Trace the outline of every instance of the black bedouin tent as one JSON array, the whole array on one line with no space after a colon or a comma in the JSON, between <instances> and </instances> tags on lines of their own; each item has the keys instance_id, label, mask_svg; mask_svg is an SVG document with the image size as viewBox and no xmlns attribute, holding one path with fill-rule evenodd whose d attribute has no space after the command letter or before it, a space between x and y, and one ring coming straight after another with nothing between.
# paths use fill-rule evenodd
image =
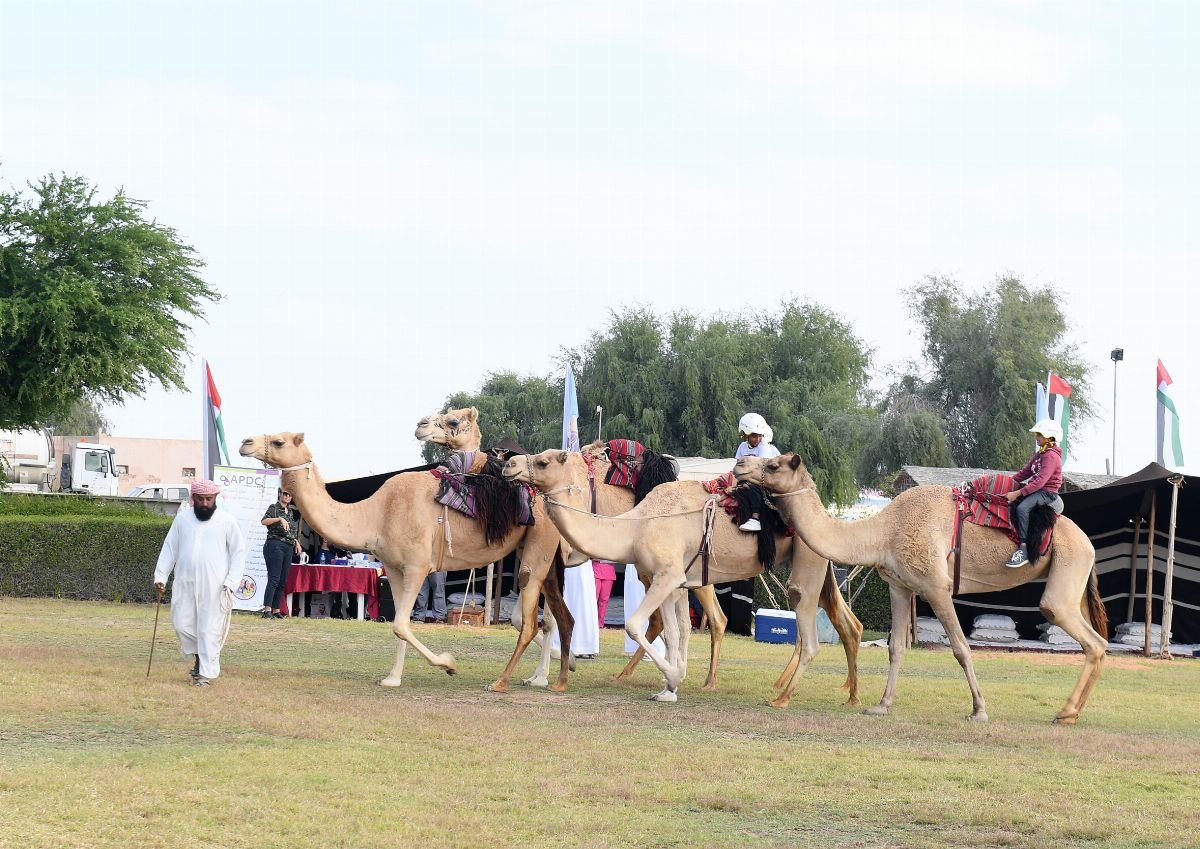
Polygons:
<instances>
[{"instance_id":1,"label":"black bedouin tent","mask_svg":"<svg viewBox=\"0 0 1200 849\"><path fill-rule=\"evenodd\" d=\"M1154 462L1141 470L1106 486L1062 494L1066 514L1087 533L1095 548L1099 587L1112 629L1124 622L1146 622L1147 559L1153 544L1153 580L1150 619L1153 624L1162 624L1173 495L1179 482L1175 516L1175 544L1173 564L1171 642L1175 644L1200 644L1200 478L1171 471ZM1012 616L1022 639L1037 639L1037 625L1045 621L1038 607L1045 581L1039 580L1004 592L968 595L955 598L955 606L965 633L970 633L975 616L989 612ZM920 615L931 615L927 606L919 604Z\"/></svg>"}]
</instances>

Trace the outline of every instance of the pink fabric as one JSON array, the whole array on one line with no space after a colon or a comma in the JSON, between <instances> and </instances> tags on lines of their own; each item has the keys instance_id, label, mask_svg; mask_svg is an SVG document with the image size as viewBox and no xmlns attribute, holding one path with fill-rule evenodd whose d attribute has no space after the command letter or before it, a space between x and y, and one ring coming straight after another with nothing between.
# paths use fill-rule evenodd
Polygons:
<instances>
[{"instance_id":1,"label":"pink fabric","mask_svg":"<svg viewBox=\"0 0 1200 849\"><path fill-rule=\"evenodd\" d=\"M615 564L606 561L594 560L593 565L594 576L598 579L603 578L612 581L616 580Z\"/></svg>"},{"instance_id":2,"label":"pink fabric","mask_svg":"<svg viewBox=\"0 0 1200 849\"><path fill-rule=\"evenodd\" d=\"M220 493L220 487L214 481L206 479L195 479L190 486L190 493L193 495L199 495L203 496L216 495Z\"/></svg>"},{"instance_id":3,"label":"pink fabric","mask_svg":"<svg viewBox=\"0 0 1200 849\"><path fill-rule=\"evenodd\" d=\"M604 627L605 616L613 585L615 578L605 578L597 573L595 577L597 600L597 607L598 621L600 628ZM594 561L593 568L598 564ZM611 564L608 564L611 570Z\"/></svg>"}]
</instances>

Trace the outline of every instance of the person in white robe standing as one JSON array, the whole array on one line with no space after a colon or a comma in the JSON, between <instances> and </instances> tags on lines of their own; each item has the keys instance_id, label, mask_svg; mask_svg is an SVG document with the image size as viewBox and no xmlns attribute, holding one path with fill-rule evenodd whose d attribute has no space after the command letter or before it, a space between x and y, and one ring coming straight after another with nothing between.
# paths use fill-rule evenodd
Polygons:
<instances>
[{"instance_id":1,"label":"person in white robe standing","mask_svg":"<svg viewBox=\"0 0 1200 849\"><path fill-rule=\"evenodd\" d=\"M588 560L578 566L567 568L564 573L563 597L574 621L571 650L576 657L596 657L599 653L599 629L598 610L592 561ZM552 645L555 649L560 648L559 639L559 632L557 628L553 632Z\"/></svg>"},{"instance_id":2,"label":"person in white robe standing","mask_svg":"<svg viewBox=\"0 0 1200 849\"><path fill-rule=\"evenodd\" d=\"M180 507L164 542L154 574L154 585L160 593L165 591L167 580L174 571L171 611L172 623L178 635L182 657L195 660L190 677L197 686L207 686L220 675L220 653L232 604L232 595L242 577L246 552L246 542L234 515L215 506L219 488L212 480L195 480L191 486L191 503Z\"/></svg>"}]
</instances>

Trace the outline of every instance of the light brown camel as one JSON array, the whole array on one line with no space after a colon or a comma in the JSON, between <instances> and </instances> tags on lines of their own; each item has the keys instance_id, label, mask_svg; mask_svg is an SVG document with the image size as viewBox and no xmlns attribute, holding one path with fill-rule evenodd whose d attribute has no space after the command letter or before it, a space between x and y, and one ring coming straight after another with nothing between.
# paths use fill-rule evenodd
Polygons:
<instances>
[{"instance_id":1,"label":"light brown camel","mask_svg":"<svg viewBox=\"0 0 1200 849\"><path fill-rule=\"evenodd\" d=\"M549 598L562 598L562 590L551 558L536 558L528 566L523 559L516 582L520 588L520 599L512 612L510 622L518 632L517 647L499 678L485 687L491 692L506 692L517 664L531 641L537 641L541 649L538 665L533 675L522 680L524 685L547 688L550 665L555 654L562 654L553 648L553 636L558 629L556 619L550 611ZM482 444L482 434L477 407L449 409L443 413L432 413L419 420L414 435L418 440L444 445L452 451L479 451ZM550 522L535 528L530 532L542 541L534 548L540 551L550 549L562 539ZM547 599L547 611L543 621L542 634L537 631L537 602L544 595ZM563 545L560 550L566 565L578 565L584 559L575 554L573 563L569 547ZM484 458L480 457L475 465L481 465ZM523 625L530 623L528 633Z\"/></svg>"},{"instance_id":2,"label":"light brown camel","mask_svg":"<svg viewBox=\"0 0 1200 849\"><path fill-rule=\"evenodd\" d=\"M744 457L734 467L738 480L758 482L805 542L821 555L839 563L873 565L890 586L892 615L889 641L890 671L881 703L865 712L875 715L889 714L894 697L900 664L908 642L912 594L918 593L931 607L949 637L954 654L964 671L972 694L973 709L969 719L986 722L987 714L973 669L970 652L952 603L951 544L956 510L950 487L923 485L904 491L877 515L850 523L829 516L800 457L793 453L770 459ZM962 525L960 592L966 594L1007 589L1044 576L1047 584L1039 606L1048 620L1070 634L1083 648L1086 662L1074 690L1055 720L1059 723L1074 725L1101 673L1106 650L1107 620L1096 586L1094 548L1085 533L1067 517L1058 518L1050 552L1018 570L1005 566L1013 545L1001 530L966 523Z\"/></svg>"},{"instance_id":3,"label":"light brown camel","mask_svg":"<svg viewBox=\"0 0 1200 849\"><path fill-rule=\"evenodd\" d=\"M676 702L678 688L687 671L687 641L690 634L685 589L753 577L761 573L755 536L735 529L700 482L687 481L659 484L638 506L619 516L590 515L586 466L580 454L549 450L534 456L510 458L503 472L508 479L528 481L542 491L549 514L570 545L598 559L632 563L651 580L645 599L626 620L626 631L657 665L665 680L664 689L650 698L659 701ZM817 651L816 606L825 608L841 634L850 669L846 684L853 704L857 698L857 653L861 627L841 598L828 563L801 544L789 547L780 539L779 553L790 558L789 598L797 614L797 667L785 672L786 688L771 704L782 707L789 702L799 676ZM667 656L656 651L641 633L651 611L662 606ZM710 555L707 570L698 554L705 533L710 533Z\"/></svg>"},{"instance_id":4,"label":"light brown camel","mask_svg":"<svg viewBox=\"0 0 1200 849\"><path fill-rule=\"evenodd\" d=\"M471 407L430 414L420 420L414 433L417 439L443 445L454 451L479 450L483 440L477 408ZM536 601L546 581L557 582L549 560L543 560L527 565L522 561L518 583L521 588L521 600L513 610L511 622L521 635L509 664L500 678L488 687L494 691L505 692L515 666L530 642L524 636L523 622L531 621L525 611L526 606L536 613ZM597 511L602 515L618 515L634 507L634 495L628 488L611 486L603 482L608 468L608 459L602 456L600 442L586 447L596 463ZM707 586L696 591L710 623L711 650L708 676L702 689L712 691L716 689L717 670L726 621L712 586ZM556 624L552 615L546 615L543 636L532 629L532 638L540 643L541 653L534 675L523 680L524 685L545 686L553 654L552 639ZM652 642L662 631L662 616L656 609L648 625L646 638ZM618 681L627 679L638 666L643 654L640 647L617 677ZM564 552L564 560L567 566L579 565L588 558L569 550ZM560 587L550 586L548 590L562 592Z\"/></svg>"},{"instance_id":5,"label":"light brown camel","mask_svg":"<svg viewBox=\"0 0 1200 849\"><path fill-rule=\"evenodd\" d=\"M392 671L381 683L385 686L400 686L406 651L410 644L431 664L454 674L457 666L450 653L434 654L414 636L409 619L414 601L426 576L432 571L469 569L494 562L521 548L525 560L536 562L557 557L559 536L539 503L534 505L535 528L551 529L534 536L521 525L510 530L502 539L488 543L479 522L435 502L440 481L425 471L396 474L368 499L350 504L334 501L328 493L301 433L286 432L244 439L239 452L282 471L282 484L290 491L306 522L335 546L370 552L381 560L391 586L396 610L393 631L400 641ZM572 620L561 596L547 600L568 641ZM558 692L566 688L568 656L564 655L558 681L550 687Z\"/></svg>"}]
</instances>

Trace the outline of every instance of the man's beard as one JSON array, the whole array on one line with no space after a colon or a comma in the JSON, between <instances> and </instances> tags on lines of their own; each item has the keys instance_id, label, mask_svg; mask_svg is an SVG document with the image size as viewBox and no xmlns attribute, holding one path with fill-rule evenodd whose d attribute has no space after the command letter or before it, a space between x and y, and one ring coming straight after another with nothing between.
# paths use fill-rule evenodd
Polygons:
<instances>
[{"instance_id":1,"label":"man's beard","mask_svg":"<svg viewBox=\"0 0 1200 849\"><path fill-rule=\"evenodd\" d=\"M193 505L194 512L198 520L203 521L208 521L214 514L216 509L216 505L206 507L202 507L198 505Z\"/></svg>"}]
</instances>

